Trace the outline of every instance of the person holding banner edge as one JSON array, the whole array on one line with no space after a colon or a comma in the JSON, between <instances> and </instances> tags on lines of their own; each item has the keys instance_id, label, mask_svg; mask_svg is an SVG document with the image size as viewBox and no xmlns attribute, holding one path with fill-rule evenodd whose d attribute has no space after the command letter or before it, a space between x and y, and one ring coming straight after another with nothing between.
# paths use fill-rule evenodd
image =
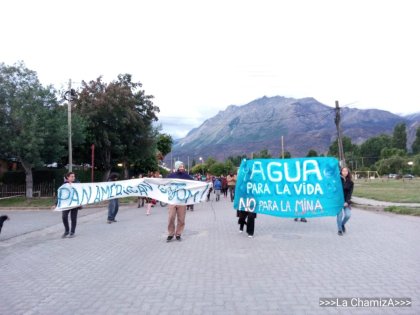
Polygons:
<instances>
[{"instance_id":1,"label":"person holding banner edge","mask_svg":"<svg viewBox=\"0 0 420 315\"><path fill-rule=\"evenodd\" d=\"M181 236L183 232L185 225L186 209L186 205L169 205L168 210L168 231L167 242L170 242L175 235L177 241L181 241ZM185 172L184 162L180 161L175 161L175 171L167 176L167 178L174 178L190 180L194 180L195 179ZM177 224L175 228L175 218L177 220Z\"/></svg>"},{"instance_id":2,"label":"person holding banner edge","mask_svg":"<svg viewBox=\"0 0 420 315\"><path fill-rule=\"evenodd\" d=\"M65 237L73 238L74 236L77 223L77 219L78 211L83 207L78 207L74 208L62 211L62 221L65 228L65 231L61 238L67 238ZM71 185L71 184L76 182L75 172L69 172L65 175L65 179L64 183L67 183ZM71 224L71 228L70 230L68 218L70 212Z\"/></svg>"},{"instance_id":3,"label":"person holding banner edge","mask_svg":"<svg viewBox=\"0 0 420 315\"><path fill-rule=\"evenodd\" d=\"M116 222L115 218L118 212L119 208L119 202L118 198L113 199L109 200L108 208L108 212L107 223L110 224ZM113 174L110 175L109 180L110 181L117 181L118 179L118 174L113 173Z\"/></svg>"},{"instance_id":4,"label":"person holding banner edge","mask_svg":"<svg viewBox=\"0 0 420 315\"><path fill-rule=\"evenodd\" d=\"M248 235L249 238L253 238L254 234L255 224L255 220L257 216L257 214L253 212L245 211L241 211L237 210L238 222L240 226L239 234L243 232L244 225L246 225L246 231Z\"/></svg>"},{"instance_id":5,"label":"person holding banner edge","mask_svg":"<svg viewBox=\"0 0 420 315\"><path fill-rule=\"evenodd\" d=\"M342 236L346 231L345 225L351 216L351 200L354 184L352 180L351 173L347 167L343 167L341 170L341 178L343 190L344 198L344 203L343 208L339 211L337 215L337 219L338 235Z\"/></svg>"}]
</instances>

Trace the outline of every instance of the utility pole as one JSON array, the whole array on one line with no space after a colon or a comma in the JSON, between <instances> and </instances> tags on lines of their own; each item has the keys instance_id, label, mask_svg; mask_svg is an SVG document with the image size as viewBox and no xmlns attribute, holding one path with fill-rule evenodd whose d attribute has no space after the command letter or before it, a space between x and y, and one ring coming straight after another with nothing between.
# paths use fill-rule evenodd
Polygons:
<instances>
[{"instance_id":1,"label":"utility pole","mask_svg":"<svg viewBox=\"0 0 420 315\"><path fill-rule=\"evenodd\" d=\"M284 158L284 138L285 137L281 136L281 154L283 160Z\"/></svg>"},{"instance_id":2,"label":"utility pole","mask_svg":"<svg viewBox=\"0 0 420 315\"><path fill-rule=\"evenodd\" d=\"M69 85L68 90L69 88L68 100L68 144L69 164L69 169L68 167L69 172L72 172L72 133L71 114L71 108L73 96L72 89L72 83L70 78L69 80Z\"/></svg>"},{"instance_id":3,"label":"utility pole","mask_svg":"<svg viewBox=\"0 0 420 315\"><path fill-rule=\"evenodd\" d=\"M339 102L337 101L335 101L335 105L336 109L335 108L336 113L335 118L335 122L337 130L338 138L337 136L338 145L339 157L340 165L341 167L345 167L346 165L343 147L342 138L341 127L340 122L341 120Z\"/></svg>"},{"instance_id":4,"label":"utility pole","mask_svg":"<svg viewBox=\"0 0 420 315\"><path fill-rule=\"evenodd\" d=\"M91 181L93 184L94 180L94 154L95 146L93 143L91 146Z\"/></svg>"}]
</instances>

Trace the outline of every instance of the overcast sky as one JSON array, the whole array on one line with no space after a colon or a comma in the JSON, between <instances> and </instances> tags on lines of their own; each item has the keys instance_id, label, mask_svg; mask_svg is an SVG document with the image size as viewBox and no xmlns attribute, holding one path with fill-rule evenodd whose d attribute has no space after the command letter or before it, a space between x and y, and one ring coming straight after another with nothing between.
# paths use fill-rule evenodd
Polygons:
<instances>
[{"instance_id":1,"label":"overcast sky","mask_svg":"<svg viewBox=\"0 0 420 315\"><path fill-rule=\"evenodd\" d=\"M418 1L362 0L345 1L335 0L272 0L219 0L204 1L196 0L130 0L107 1L14 0L2 2L0 62L11 64L22 59L28 68L37 71L42 84L53 84L57 89L66 87L70 78L77 84L83 80L88 81L102 75L106 82L113 81L121 73L131 73L135 82L141 82L146 93L155 96L154 102L161 110L159 115L164 131L178 138L230 105L242 105L263 96L312 97L331 107L337 99L341 105L363 109L376 108L404 114L420 111L419 90L420 59Z\"/></svg>"}]
</instances>

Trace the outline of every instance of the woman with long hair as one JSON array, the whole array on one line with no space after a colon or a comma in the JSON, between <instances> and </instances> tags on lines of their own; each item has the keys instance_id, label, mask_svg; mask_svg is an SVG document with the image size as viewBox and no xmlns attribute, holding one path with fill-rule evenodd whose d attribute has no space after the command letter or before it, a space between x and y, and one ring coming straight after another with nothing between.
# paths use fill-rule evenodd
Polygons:
<instances>
[{"instance_id":1,"label":"woman with long hair","mask_svg":"<svg viewBox=\"0 0 420 315\"><path fill-rule=\"evenodd\" d=\"M342 236L346 231L345 225L350 218L351 214L351 200L354 184L352 180L351 171L346 167L341 168L341 178L343 190L344 198L344 204L342 208L337 215L337 219L338 235Z\"/></svg>"}]
</instances>

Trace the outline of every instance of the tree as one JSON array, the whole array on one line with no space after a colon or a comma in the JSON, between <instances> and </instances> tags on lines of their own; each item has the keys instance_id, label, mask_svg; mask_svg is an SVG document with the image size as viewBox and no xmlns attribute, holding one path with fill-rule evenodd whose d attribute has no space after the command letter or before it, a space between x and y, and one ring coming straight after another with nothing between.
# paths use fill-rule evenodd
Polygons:
<instances>
[{"instance_id":1,"label":"tree","mask_svg":"<svg viewBox=\"0 0 420 315\"><path fill-rule=\"evenodd\" d=\"M417 155L413 157L412 174L417 175L415 176L420 176L420 154Z\"/></svg>"},{"instance_id":2,"label":"tree","mask_svg":"<svg viewBox=\"0 0 420 315\"><path fill-rule=\"evenodd\" d=\"M227 174L225 164L220 162L217 162L213 164L212 165L209 169L209 172L214 175L217 176L219 176L223 174Z\"/></svg>"},{"instance_id":3,"label":"tree","mask_svg":"<svg viewBox=\"0 0 420 315\"><path fill-rule=\"evenodd\" d=\"M389 135L383 134L378 136L369 138L365 142L360 145L360 150L361 162L362 166L370 166L376 163L380 158L382 149L387 148L392 148L392 139Z\"/></svg>"},{"instance_id":4,"label":"tree","mask_svg":"<svg viewBox=\"0 0 420 315\"><path fill-rule=\"evenodd\" d=\"M87 117L89 123L87 127L88 133L88 139L87 146L95 144L98 160L95 164L105 171L105 178L109 175L112 167L119 163L123 164L125 178L128 178L128 168L130 164L134 164L156 156L158 133L156 129L152 127L152 122L157 120L158 107L154 106L152 100L153 96L147 95L141 90L142 84L133 82L130 74L118 75L118 79L107 84L99 77L96 81L82 82L82 89L79 96L76 109L83 117ZM83 152L90 152L85 146Z\"/></svg>"},{"instance_id":5,"label":"tree","mask_svg":"<svg viewBox=\"0 0 420 315\"><path fill-rule=\"evenodd\" d=\"M212 166L213 165L217 163L217 160L213 159L215 158L209 157L208 157L204 164L205 164L207 170L209 170Z\"/></svg>"},{"instance_id":6,"label":"tree","mask_svg":"<svg viewBox=\"0 0 420 315\"><path fill-rule=\"evenodd\" d=\"M285 151L284 154L284 158L287 159L291 158L292 156L290 152L289 151Z\"/></svg>"},{"instance_id":7,"label":"tree","mask_svg":"<svg viewBox=\"0 0 420 315\"><path fill-rule=\"evenodd\" d=\"M305 156L308 157L317 157L318 155L317 151L316 151L312 149L311 149L307 152L309 153Z\"/></svg>"},{"instance_id":8,"label":"tree","mask_svg":"<svg viewBox=\"0 0 420 315\"><path fill-rule=\"evenodd\" d=\"M247 159L247 156L245 155L239 155L237 156L229 156L227 159L227 161L231 161L233 165L239 167L243 159Z\"/></svg>"},{"instance_id":9,"label":"tree","mask_svg":"<svg viewBox=\"0 0 420 315\"><path fill-rule=\"evenodd\" d=\"M43 87L39 81L36 72L26 68L24 64L20 62L10 67L1 62L0 67L0 154L8 158L17 158L25 170L26 190L26 197L33 198L33 180L32 171L34 167L54 162L66 154L67 125L65 111L59 109L55 91L51 86Z\"/></svg>"},{"instance_id":10,"label":"tree","mask_svg":"<svg viewBox=\"0 0 420 315\"><path fill-rule=\"evenodd\" d=\"M271 158L272 156L267 149L264 149L262 150L258 153L254 154L253 158L256 159L258 158L265 159Z\"/></svg>"},{"instance_id":11,"label":"tree","mask_svg":"<svg viewBox=\"0 0 420 315\"><path fill-rule=\"evenodd\" d=\"M402 174L402 172L406 164L406 161L403 157L399 156L393 156L391 157L386 159L382 159L380 160L376 163L377 169L380 174L394 173L398 174Z\"/></svg>"},{"instance_id":12,"label":"tree","mask_svg":"<svg viewBox=\"0 0 420 315\"><path fill-rule=\"evenodd\" d=\"M412 153L415 154L419 154L420 152L420 127L417 127L416 132L416 137L412 145Z\"/></svg>"},{"instance_id":13,"label":"tree","mask_svg":"<svg viewBox=\"0 0 420 315\"><path fill-rule=\"evenodd\" d=\"M231 160L226 160L225 163L225 173L222 175L226 175L225 176L230 173L235 173L236 169L236 167L232 162Z\"/></svg>"},{"instance_id":14,"label":"tree","mask_svg":"<svg viewBox=\"0 0 420 315\"><path fill-rule=\"evenodd\" d=\"M401 149L405 151L407 150L407 136L406 127L405 123L398 123L394 128L392 139L392 147L394 148Z\"/></svg>"},{"instance_id":15,"label":"tree","mask_svg":"<svg viewBox=\"0 0 420 315\"><path fill-rule=\"evenodd\" d=\"M401 149L393 148L383 148L381 151L381 156L380 154L381 159L386 159L394 156L398 156L402 157L406 156L406 151Z\"/></svg>"},{"instance_id":16,"label":"tree","mask_svg":"<svg viewBox=\"0 0 420 315\"><path fill-rule=\"evenodd\" d=\"M170 151L171 153L172 148L173 140L171 136L163 133L158 135L157 146L157 148L162 155L163 159Z\"/></svg>"}]
</instances>

